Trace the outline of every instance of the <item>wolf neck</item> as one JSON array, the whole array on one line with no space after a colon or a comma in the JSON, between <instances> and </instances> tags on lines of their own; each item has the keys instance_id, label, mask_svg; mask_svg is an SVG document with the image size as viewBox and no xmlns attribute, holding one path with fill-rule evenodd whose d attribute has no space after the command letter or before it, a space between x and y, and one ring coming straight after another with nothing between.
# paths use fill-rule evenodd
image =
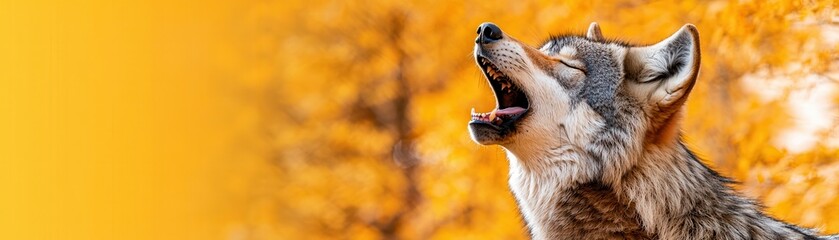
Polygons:
<instances>
[{"instance_id":1,"label":"wolf neck","mask_svg":"<svg viewBox=\"0 0 839 240\"><path fill-rule=\"evenodd\" d=\"M611 188L596 181L597 167L591 166L582 161L586 156L583 150L567 145L563 145L538 156L530 155L517 155L508 151L510 162L510 175L509 184L519 204L520 210L534 239L652 239L643 230L638 216L629 202L620 200Z\"/></svg>"},{"instance_id":2,"label":"wolf neck","mask_svg":"<svg viewBox=\"0 0 839 240\"><path fill-rule=\"evenodd\" d=\"M534 239L579 238L674 239L803 239L812 233L808 230L789 225L762 214L751 200L738 196L726 185L728 181L702 164L685 146L678 142L668 147L652 146L643 151L636 164L626 171L618 181L604 181L596 173L599 167L576 159L584 159L586 152L570 146L560 147L539 155L517 155L509 151L510 165L510 185Z\"/></svg>"},{"instance_id":3,"label":"wolf neck","mask_svg":"<svg viewBox=\"0 0 839 240\"><path fill-rule=\"evenodd\" d=\"M662 239L801 239L812 234L809 230L786 224L763 214L753 200L739 196L727 185L730 181L702 164L695 155L679 141L669 146L647 146L635 166L624 174L619 183L613 184L613 189L617 194L633 203L646 231L657 235Z\"/></svg>"}]
</instances>

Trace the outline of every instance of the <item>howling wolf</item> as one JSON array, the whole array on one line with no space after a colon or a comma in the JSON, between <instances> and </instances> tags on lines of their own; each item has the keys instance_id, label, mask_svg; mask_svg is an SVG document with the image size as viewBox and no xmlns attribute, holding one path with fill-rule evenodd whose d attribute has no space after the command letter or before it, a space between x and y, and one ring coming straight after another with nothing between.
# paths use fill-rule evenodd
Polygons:
<instances>
[{"instance_id":1,"label":"howling wolf","mask_svg":"<svg viewBox=\"0 0 839 240\"><path fill-rule=\"evenodd\" d=\"M504 33L492 22L479 25L474 52L477 64L483 71L496 96L497 108L488 113L472 113L469 129L472 140L483 145L499 144L506 150L510 165L509 184L533 238L538 239L839 239L839 236L817 236L815 231L779 221L763 213L759 204L736 193L727 185L732 182L706 166L680 141L679 124L685 102L696 81L700 62L700 49L697 29L689 23L661 42L644 47L604 39L597 24L592 22L586 35L569 35L553 37L537 48L530 47Z\"/></svg>"}]
</instances>

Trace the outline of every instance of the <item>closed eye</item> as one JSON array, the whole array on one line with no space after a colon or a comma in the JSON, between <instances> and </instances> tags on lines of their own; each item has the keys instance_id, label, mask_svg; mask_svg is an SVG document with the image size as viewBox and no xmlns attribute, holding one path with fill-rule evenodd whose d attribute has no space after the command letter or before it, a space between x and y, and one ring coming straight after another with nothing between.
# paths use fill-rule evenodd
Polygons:
<instances>
[{"instance_id":1,"label":"closed eye","mask_svg":"<svg viewBox=\"0 0 839 240\"><path fill-rule=\"evenodd\" d=\"M586 71L585 67L580 64L571 64L561 59L559 59L559 62L566 66L580 71L584 73L583 74L587 75L587 71Z\"/></svg>"}]
</instances>

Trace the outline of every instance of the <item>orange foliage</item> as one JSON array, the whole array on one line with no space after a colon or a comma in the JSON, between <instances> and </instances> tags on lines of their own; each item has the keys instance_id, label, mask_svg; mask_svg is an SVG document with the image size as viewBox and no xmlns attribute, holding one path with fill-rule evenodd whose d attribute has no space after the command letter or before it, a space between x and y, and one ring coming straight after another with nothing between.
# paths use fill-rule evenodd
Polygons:
<instances>
[{"instance_id":1,"label":"orange foliage","mask_svg":"<svg viewBox=\"0 0 839 240\"><path fill-rule=\"evenodd\" d=\"M507 187L507 163L499 147L479 147L469 139L466 129L470 108L487 111L495 103L471 56L475 27L483 21L494 21L513 36L535 45L550 33L583 32L591 21L599 22L606 37L648 44L664 38L684 24L693 22L700 30L703 61L699 81L688 103L687 117L683 127L686 140L711 166L741 182L737 188L753 198L761 199L775 217L832 232L839 232L839 146L835 132L835 107L839 100L835 90L839 75L839 20L837 4L830 0L810 1L605 1L408 2L371 0L360 2L265 1L250 5L240 25L243 39L241 62L248 70L240 76L239 96L252 103L239 121L250 127L247 147L240 151L241 162L232 163L230 185L245 210L231 228L232 234L247 239L333 239L337 238L432 239L526 239L524 226ZM815 115L804 112L814 100L829 108ZM806 101L811 91L822 89L822 97Z\"/></svg>"}]
</instances>

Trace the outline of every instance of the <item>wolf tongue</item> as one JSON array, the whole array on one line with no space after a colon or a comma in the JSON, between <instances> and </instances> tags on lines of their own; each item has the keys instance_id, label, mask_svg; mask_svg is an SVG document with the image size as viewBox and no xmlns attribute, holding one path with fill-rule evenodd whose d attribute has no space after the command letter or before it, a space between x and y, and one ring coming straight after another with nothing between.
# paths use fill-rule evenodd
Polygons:
<instances>
[{"instance_id":1,"label":"wolf tongue","mask_svg":"<svg viewBox=\"0 0 839 240\"><path fill-rule=\"evenodd\" d=\"M521 107L507 107L509 108L499 109L493 110L493 115L497 114L506 115L510 115L519 114L525 111L525 109Z\"/></svg>"}]
</instances>

